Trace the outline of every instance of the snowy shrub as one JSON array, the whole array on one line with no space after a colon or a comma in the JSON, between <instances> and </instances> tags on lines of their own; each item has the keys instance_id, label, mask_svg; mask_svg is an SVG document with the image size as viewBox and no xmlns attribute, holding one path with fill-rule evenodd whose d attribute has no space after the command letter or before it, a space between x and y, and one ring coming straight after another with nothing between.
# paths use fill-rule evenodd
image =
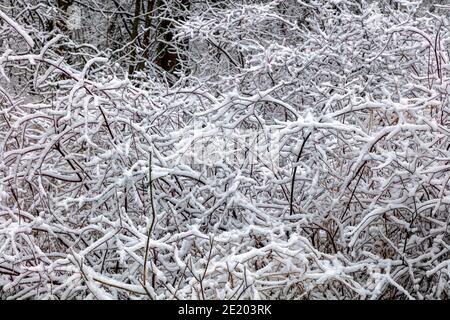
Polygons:
<instances>
[{"instance_id":1,"label":"snowy shrub","mask_svg":"<svg viewBox=\"0 0 450 320\"><path fill-rule=\"evenodd\" d=\"M449 109L450 80L448 7L424 2L394 1L392 5L369 1L210 1L198 2L165 0L156 2L136 1L104 1L94 10L90 5L70 9L40 1L33 7L20 0L15 7L0 5L0 298L10 299L446 299L450 293L450 128ZM146 12L140 21L132 12Z\"/></svg>"}]
</instances>

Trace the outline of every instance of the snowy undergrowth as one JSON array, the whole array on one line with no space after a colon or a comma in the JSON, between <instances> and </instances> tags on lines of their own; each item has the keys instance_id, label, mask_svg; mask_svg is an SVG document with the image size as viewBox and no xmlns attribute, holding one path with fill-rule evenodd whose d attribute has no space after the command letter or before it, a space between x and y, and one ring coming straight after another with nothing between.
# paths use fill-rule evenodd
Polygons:
<instances>
[{"instance_id":1,"label":"snowy undergrowth","mask_svg":"<svg viewBox=\"0 0 450 320\"><path fill-rule=\"evenodd\" d=\"M176 40L190 45L178 81L171 86L161 77L129 78L122 66L94 47L79 46L64 35L48 34L22 24L5 10L0 16L7 23L1 24L0 81L0 297L12 299L446 299L450 288L450 218L449 21L445 14L418 13L415 4L384 12L376 4L364 3L359 7L342 2L314 1L309 2L277 1L258 4L198 8L188 19L177 26ZM237 141L241 132L277 132L277 161L270 162L257 152L239 159L232 148L226 161L188 162L190 152L199 144L195 137L210 137L224 131ZM77 54L64 58L63 50L74 50Z\"/></svg>"}]
</instances>

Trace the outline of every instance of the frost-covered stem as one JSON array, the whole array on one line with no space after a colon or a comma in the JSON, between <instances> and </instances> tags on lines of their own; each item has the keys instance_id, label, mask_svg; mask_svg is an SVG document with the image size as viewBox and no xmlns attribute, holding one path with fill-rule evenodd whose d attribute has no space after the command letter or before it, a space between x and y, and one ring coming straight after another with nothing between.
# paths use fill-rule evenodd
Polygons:
<instances>
[{"instance_id":1,"label":"frost-covered stem","mask_svg":"<svg viewBox=\"0 0 450 320\"><path fill-rule=\"evenodd\" d=\"M152 179L152 155L153 154L149 153L149 188L150 208L151 210L150 215L151 223L150 221L150 226L147 233L147 238L144 259L144 265L143 270L144 268L143 281L144 285L146 284L147 276L147 266L149 247L150 240L155 221L156 216L154 208L153 198Z\"/></svg>"},{"instance_id":2,"label":"frost-covered stem","mask_svg":"<svg viewBox=\"0 0 450 320\"><path fill-rule=\"evenodd\" d=\"M22 37L27 43L31 50L34 46L34 42L33 40L23 28L15 21L9 17L3 12L0 9L0 18L3 20L19 33Z\"/></svg>"},{"instance_id":3,"label":"frost-covered stem","mask_svg":"<svg viewBox=\"0 0 450 320\"><path fill-rule=\"evenodd\" d=\"M293 170L292 178L291 183L290 205L290 215L294 214L293 213L293 200L295 183L295 179L297 171L298 166L297 164L300 159L303 152L304 147L311 134L311 131L306 137L303 142L300 149L298 154L296 160Z\"/></svg>"}]
</instances>

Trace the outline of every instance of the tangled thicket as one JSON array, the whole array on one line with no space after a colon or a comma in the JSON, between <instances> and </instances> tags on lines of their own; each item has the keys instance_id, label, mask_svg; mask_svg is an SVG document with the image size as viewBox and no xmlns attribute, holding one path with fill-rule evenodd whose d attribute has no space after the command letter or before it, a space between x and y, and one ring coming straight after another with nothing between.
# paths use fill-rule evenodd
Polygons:
<instances>
[{"instance_id":1,"label":"tangled thicket","mask_svg":"<svg viewBox=\"0 0 450 320\"><path fill-rule=\"evenodd\" d=\"M450 71L450 6L404 1L202 1L198 2L167 0L141 1L140 21L133 13L135 1L77 1L84 26L78 30L67 25L67 1L2 1L0 10L0 299L447 299L450 293L450 121L449 117ZM185 160L196 142L191 132L209 137L224 130L237 139L241 130L278 133L277 163L261 158L191 164Z\"/></svg>"}]
</instances>

